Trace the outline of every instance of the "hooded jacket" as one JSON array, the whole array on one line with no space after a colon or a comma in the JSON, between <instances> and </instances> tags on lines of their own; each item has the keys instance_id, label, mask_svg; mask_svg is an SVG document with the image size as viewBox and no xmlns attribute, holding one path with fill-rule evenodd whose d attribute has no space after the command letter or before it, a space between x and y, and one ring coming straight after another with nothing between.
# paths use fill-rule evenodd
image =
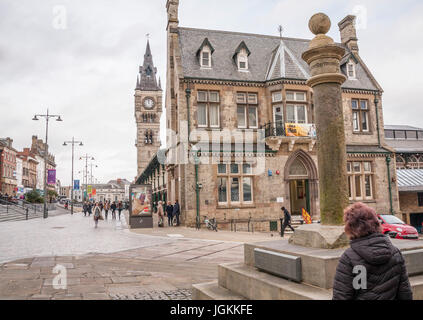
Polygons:
<instances>
[{"instance_id":1,"label":"hooded jacket","mask_svg":"<svg viewBox=\"0 0 423 320\"><path fill-rule=\"evenodd\" d=\"M350 246L341 257L336 272L333 289L333 300L412 300L413 297L405 265L404 259L399 249L393 246L389 238L385 235L379 233L375 233L368 236L357 239L351 241ZM366 285L363 289L363 278L367 281Z\"/></svg>"}]
</instances>

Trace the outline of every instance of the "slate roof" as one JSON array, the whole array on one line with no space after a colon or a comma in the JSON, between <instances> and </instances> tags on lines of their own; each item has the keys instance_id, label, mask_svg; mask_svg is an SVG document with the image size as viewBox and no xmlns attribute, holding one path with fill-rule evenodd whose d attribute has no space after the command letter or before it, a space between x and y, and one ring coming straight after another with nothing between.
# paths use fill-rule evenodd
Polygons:
<instances>
[{"instance_id":1,"label":"slate roof","mask_svg":"<svg viewBox=\"0 0 423 320\"><path fill-rule=\"evenodd\" d=\"M370 152L377 153L391 153L390 151L382 147L369 145L346 145L347 153L366 153Z\"/></svg>"},{"instance_id":2,"label":"slate roof","mask_svg":"<svg viewBox=\"0 0 423 320\"><path fill-rule=\"evenodd\" d=\"M404 140L396 139L386 139L386 144L392 148L398 153L423 153L423 140L416 140L402 139Z\"/></svg>"},{"instance_id":3,"label":"slate roof","mask_svg":"<svg viewBox=\"0 0 423 320\"><path fill-rule=\"evenodd\" d=\"M399 191L423 191L423 169L399 169L401 170L397 170L397 177L398 187Z\"/></svg>"},{"instance_id":4,"label":"slate roof","mask_svg":"<svg viewBox=\"0 0 423 320\"><path fill-rule=\"evenodd\" d=\"M419 131L423 131L423 128L420 128L407 125L385 125L384 128L386 130L409 130L414 131L412 130Z\"/></svg>"},{"instance_id":5,"label":"slate roof","mask_svg":"<svg viewBox=\"0 0 423 320\"><path fill-rule=\"evenodd\" d=\"M275 72L268 77L268 73L275 59L279 58L278 51L281 45L284 47L284 66L278 65L276 69L285 71L285 79L307 80L309 71L308 65L301 58L302 53L307 50L310 40L304 39L287 38L283 37L281 42L281 37L253 34L178 27L181 55L183 76L189 78L210 79L240 81L262 82L274 79L280 79L280 72ZM343 84L343 88L373 90L377 90L376 86L359 63L356 67L357 80L348 80ZM239 72L235 63L232 58L236 50L243 40L251 52L249 59L249 72ZM212 56L212 69L201 69L196 53L206 38L215 50ZM344 45L338 44L347 50L346 55L352 54ZM306 70L306 76L301 70ZM276 64L281 63L276 60ZM345 65L343 68L345 73Z\"/></svg>"}]
</instances>

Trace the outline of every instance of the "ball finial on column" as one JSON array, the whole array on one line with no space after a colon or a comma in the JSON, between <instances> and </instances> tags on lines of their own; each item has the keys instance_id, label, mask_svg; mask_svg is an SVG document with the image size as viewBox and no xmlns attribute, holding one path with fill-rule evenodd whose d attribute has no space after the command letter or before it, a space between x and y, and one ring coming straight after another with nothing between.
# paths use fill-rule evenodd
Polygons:
<instances>
[{"instance_id":1,"label":"ball finial on column","mask_svg":"<svg viewBox=\"0 0 423 320\"><path fill-rule=\"evenodd\" d=\"M325 34L330 30L331 24L330 18L325 14L323 13L317 13L310 18L309 24L309 28L312 33L316 35L321 34Z\"/></svg>"}]
</instances>

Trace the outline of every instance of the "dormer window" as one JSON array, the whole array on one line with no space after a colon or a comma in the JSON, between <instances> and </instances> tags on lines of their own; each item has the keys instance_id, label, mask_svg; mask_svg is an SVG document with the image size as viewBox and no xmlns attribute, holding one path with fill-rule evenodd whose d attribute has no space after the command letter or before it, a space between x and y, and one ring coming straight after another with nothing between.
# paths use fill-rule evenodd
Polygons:
<instances>
[{"instance_id":1,"label":"dormer window","mask_svg":"<svg viewBox=\"0 0 423 320\"><path fill-rule=\"evenodd\" d=\"M235 51L235 53L233 57L235 63L238 69L238 71L248 71L249 67L248 58L251 53L246 45L244 41L243 40Z\"/></svg>"},{"instance_id":2,"label":"dormer window","mask_svg":"<svg viewBox=\"0 0 423 320\"><path fill-rule=\"evenodd\" d=\"M212 57L214 50L213 46L211 44L208 39L209 38L205 38L199 49L197 51L197 57L199 61L201 68L211 68L212 66Z\"/></svg>"},{"instance_id":3,"label":"dormer window","mask_svg":"<svg viewBox=\"0 0 423 320\"><path fill-rule=\"evenodd\" d=\"M201 67L211 68L211 60L210 49L207 47L205 47L201 53Z\"/></svg>"},{"instance_id":4,"label":"dormer window","mask_svg":"<svg viewBox=\"0 0 423 320\"><path fill-rule=\"evenodd\" d=\"M355 65L353 61L352 60L348 60L350 61L347 64L347 73L348 79L352 79L352 80L356 79L356 74Z\"/></svg>"}]
</instances>

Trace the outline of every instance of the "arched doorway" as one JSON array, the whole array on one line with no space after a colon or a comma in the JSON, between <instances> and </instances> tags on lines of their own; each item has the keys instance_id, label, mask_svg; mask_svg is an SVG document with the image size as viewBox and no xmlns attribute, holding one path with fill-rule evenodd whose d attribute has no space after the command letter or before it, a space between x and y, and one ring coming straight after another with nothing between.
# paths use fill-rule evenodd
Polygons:
<instances>
[{"instance_id":1,"label":"arched doorway","mask_svg":"<svg viewBox=\"0 0 423 320\"><path fill-rule=\"evenodd\" d=\"M285 174L286 188L287 192L286 197L289 201L290 206L290 210L293 215L301 215L303 207L312 216L317 214L318 188L318 175L316 165L310 156L304 150L296 150L289 158L285 166Z\"/></svg>"}]
</instances>

